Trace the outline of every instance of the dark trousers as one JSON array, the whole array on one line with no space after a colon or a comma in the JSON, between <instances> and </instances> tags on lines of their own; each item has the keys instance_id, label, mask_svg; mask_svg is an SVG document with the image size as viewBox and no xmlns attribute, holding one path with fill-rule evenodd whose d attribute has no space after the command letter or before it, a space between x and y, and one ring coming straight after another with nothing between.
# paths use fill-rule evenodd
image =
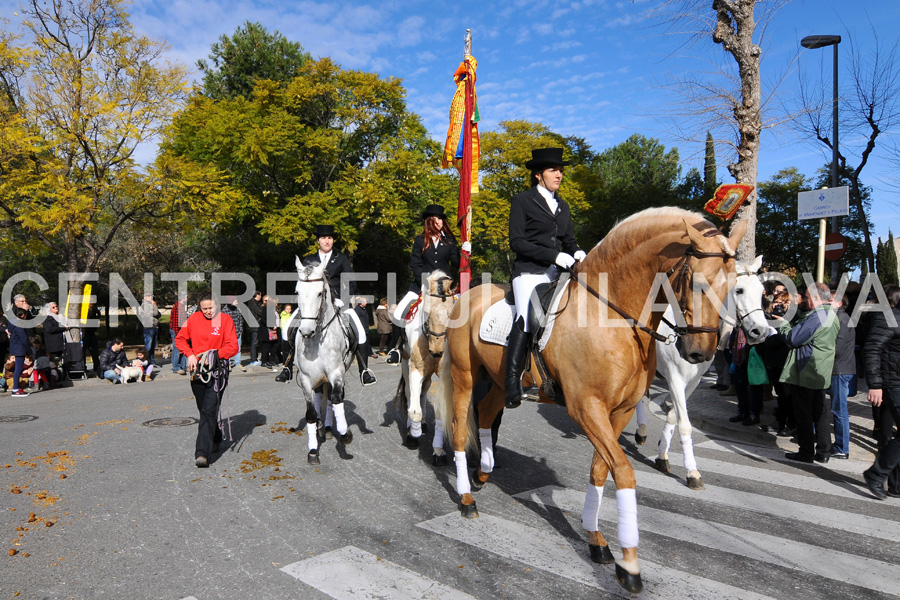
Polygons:
<instances>
[{"instance_id":1,"label":"dark trousers","mask_svg":"<svg viewBox=\"0 0 900 600\"><path fill-rule=\"evenodd\" d=\"M795 422L790 394L791 390L791 386L785 383L777 382L772 385L777 396L777 405L775 415L779 430L786 427L793 428ZM770 374L770 381L777 381L778 374L774 375Z\"/></svg>"},{"instance_id":2,"label":"dark trousers","mask_svg":"<svg viewBox=\"0 0 900 600\"><path fill-rule=\"evenodd\" d=\"M218 411L224 389L220 392L216 392L213 377L208 384L198 380L191 380L191 388L194 395L199 413L199 420L198 433L196 441L195 458L202 457L209 458L212 454L213 444L222 442L222 433L218 426Z\"/></svg>"},{"instance_id":3,"label":"dark trousers","mask_svg":"<svg viewBox=\"0 0 900 600\"><path fill-rule=\"evenodd\" d=\"M763 391L762 386L751 386L748 381L747 364L737 366L736 370L732 377L732 382L735 387L737 396L738 412L741 416L746 417L751 416L756 418L760 418L763 408Z\"/></svg>"},{"instance_id":4,"label":"dark trousers","mask_svg":"<svg viewBox=\"0 0 900 600\"><path fill-rule=\"evenodd\" d=\"M875 462L870 471L882 480L887 479L888 490L900 494L900 430L879 450ZM884 388L881 407L883 413L887 412L891 414L895 422L900 423L900 388ZM887 431L892 430L889 425Z\"/></svg>"},{"instance_id":5,"label":"dark trousers","mask_svg":"<svg viewBox=\"0 0 900 600\"><path fill-rule=\"evenodd\" d=\"M250 331L251 335L250 348L250 361L254 362L258 360L259 341L259 330L253 327Z\"/></svg>"},{"instance_id":6,"label":"dark trousers","mask_svg":"<svg viewBox=\"0 0 900 600\"><path fill-rule=\"evenodd\" d=\"M91 356L94 373L99 373L99 348L96 336L92 329L89 333L85 333L83 339L83 344L84 354Z\"/></svg>"},{"instance_id":7,"label":"dark trousers","mask_svg":"<svg viewBox=\"0 0 900 600\"><path fill-rule=\"evenodd\" d=\"M16 355L15 358L14 377L13 375L12 387L12 391L21 390L20 379L24 370L25 355L20 356Z\"/></svg>"},{"instance_id":8,"label":"dark trousers","mask_svg":"<svg viewBox=\"0 0 900 600\"><path fill-rule=\"evenodd\" d=\"M817 453L829 454L831 447L831 435L829 418L830 410L825 409L825 390L816 390L794 385L791 385L791 395L797 427L797 436L800 454L809 457L813 456Z\"/></svg>"}]
</instances>

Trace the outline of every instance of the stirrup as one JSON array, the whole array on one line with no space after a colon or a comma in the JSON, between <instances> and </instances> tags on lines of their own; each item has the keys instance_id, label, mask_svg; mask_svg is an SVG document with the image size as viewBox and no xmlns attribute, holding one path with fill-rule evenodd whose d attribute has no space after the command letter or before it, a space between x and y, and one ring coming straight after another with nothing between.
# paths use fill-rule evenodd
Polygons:
<instances>
[{"instance_id":1,"label":"stirrup","mask_svg":"<svg viewBox=\"0 0 900 600\"><path fill-rule=\"evenodd\" d=\"M363 386L367 386L374 385L377 381L373 371L367 368L360 373L360 380ZM372 379L372 381L368 382L365 381L365 375L368 374Z\"/></svg>"},{"instance_id":2,"label":"stirrup","mask_svg":"<svg viewBox=\"0 0 900 600\"><path fill-rule=\"evenodd\" d=\"M292 378L292 374L293 368L285 366L279 374L275 378L275 382L289 382Z\"/></svg>"}]
</instances>

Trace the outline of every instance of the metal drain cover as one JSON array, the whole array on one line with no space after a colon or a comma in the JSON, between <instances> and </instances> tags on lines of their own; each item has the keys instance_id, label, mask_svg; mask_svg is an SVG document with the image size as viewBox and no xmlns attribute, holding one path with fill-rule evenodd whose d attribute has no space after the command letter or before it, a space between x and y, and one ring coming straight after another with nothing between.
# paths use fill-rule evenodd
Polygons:
<instances>
[{"instance_id":1,"label":"metal drain cover","mask_svg":"<svg viewBox=\"0 0 900 600\"><path fill-rule=\"evenodd\" d=\"M4 416L0 415L0 423L21 423L33 421L38 419L40 417L33 415L24 415Z\"/></svg>"},{"instance_id":2,"label":"metal drain cover","mask_svg":"<svg viewBox=\"0 0 900 600\"><path fill-rule=\"evenodd\" d=\"M172 417L168 418L162 418L150 420L142 423L143 426L150 427L179 427L199 424L199 419L192 417Z\"/></svg>"}]
</instances>

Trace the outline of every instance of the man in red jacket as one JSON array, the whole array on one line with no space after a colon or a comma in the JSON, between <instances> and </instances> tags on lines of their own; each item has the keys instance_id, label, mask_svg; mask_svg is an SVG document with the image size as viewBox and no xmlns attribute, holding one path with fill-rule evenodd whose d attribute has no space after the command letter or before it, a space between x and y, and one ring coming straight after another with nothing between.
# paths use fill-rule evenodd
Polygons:
<instances>
[{"instance_id":1,"label":"man in red jacket","mask_svg":"<svg viewBox=\"0 0 900 600\"><path fill-rule=\"evenodd\" d=\"M229 359L239 351L234 323L230 317L218 311L218 304L207 290L199 296L199 310L191 315L179 330L174 344L187 359L188 372L191 376L191 389L195 396L200 418L195 454L195 465L200 468L208 467L210 456L217 451L223 435L217 424L218 411L222 396L227 385Z\"/></svg>"}]
</instances>

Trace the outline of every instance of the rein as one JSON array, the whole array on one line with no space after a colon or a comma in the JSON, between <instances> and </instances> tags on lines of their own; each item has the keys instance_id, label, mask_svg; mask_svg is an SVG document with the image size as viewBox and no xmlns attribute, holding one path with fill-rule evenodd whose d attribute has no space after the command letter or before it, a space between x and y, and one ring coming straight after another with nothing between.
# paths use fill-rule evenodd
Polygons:
<instances>
[{"instance_id":1,"label":"rein","mask_svg":"<svg viewBox=\"0 0 900 600\"><path fill-rule=\"evenodd\" d=\"M675 332L673 336L665 336L636 319L608 299L603 297L582 278L574 278L590 293L623 318L633 323L632 327L636 328L646 333L656 340L668 344L674 343L674 337L691 334L710 333L717 333L719 327L687 325L683 327L675 325L664 316L660 318ZM677 272L677 276L672 285L674 293L679 294L679 308L684 316L686 309L686 300L682 294L693 274L688 260L692 257L699 259L706 258L722 258L726 261L735 258L726 252L702 252L695 250L692 246L688 246L679 260L666 273L667 279Z\"/></svg>"},{"instance_id":2,"label":"rein","mask_svg":"<svg viewBox=\"0 0 900 600\"><path fill-rule=\"evenodd\" d=\"M424 313L423 309L423 319L422 328L426 338L435 338L439 339L447 336L446 330L440 333L433 332L428 326L428 319L429 313ZM440 298L443 303L447 300L455 298L455 293L433 293L429 291L427 295L434 298ZM439 289L444 290L443 282L452 280L450 277L438 279Z\"/></svg>"},{"instance_id":3,"label":"rein","mask_svg":"<svg viewBox=\"0 0 900 600\"><path fill-rule=\"evenodd\" d=\"M316 315L313 317L304 317L301 312L298 316L298 319L303 320L313 320L317 322L316 332L324 332L331 324L340 312L336 308L331 317L325 324L321 324L321 316L324 310L328 294L323 293ZM323 290L325 285L324 280L325 282L324 276L316 279L301 280L297 283L308 283L323 282Z\"/></svg>"}]
</instances>

